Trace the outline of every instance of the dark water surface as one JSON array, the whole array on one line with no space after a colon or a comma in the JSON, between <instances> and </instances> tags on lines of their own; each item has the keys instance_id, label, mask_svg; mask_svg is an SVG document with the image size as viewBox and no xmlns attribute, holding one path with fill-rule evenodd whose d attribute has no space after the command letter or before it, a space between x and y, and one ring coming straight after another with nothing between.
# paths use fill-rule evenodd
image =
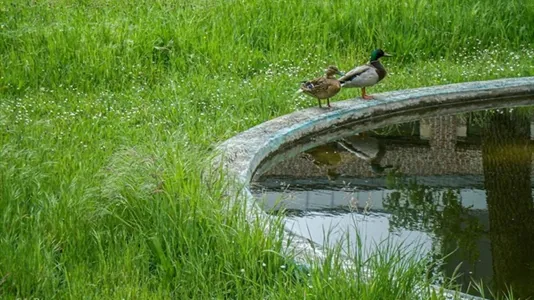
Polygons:
<instances>
[{"instance_id":1,"label":"dark water surface","mask_svg":"<svg viewBox=\"0 0 534 300\"><path fill-rule=\"evenodd\" d=\"M389 125L372 131L349 134L333 142L319 146L285 159L258 175L253 185L253 191L267 212L272 212L284 209L287 222L293 225L294 231L320 244L345 241L348 235L353 242L358 234L365 250L372 252L377 243L385 241L394 244L402 243L406 250L446 258L439 271L446 276L453 276L455 268L460 274L456 281L464 291L478 295L469 285L479 281L496 294L511 286L516 297L534 297L534 208L532 196L532 151L534 143L534 107L519 107L488 110L421 119L415 122Z\"/></svg>"}]
</instances>

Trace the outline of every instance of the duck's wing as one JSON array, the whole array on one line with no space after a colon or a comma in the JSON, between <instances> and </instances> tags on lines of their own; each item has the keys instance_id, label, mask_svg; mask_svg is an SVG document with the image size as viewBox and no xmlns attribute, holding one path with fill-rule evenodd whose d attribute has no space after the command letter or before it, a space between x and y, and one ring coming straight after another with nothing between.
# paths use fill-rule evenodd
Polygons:
<instances>
[{"instance_id":1,"label":"duck's wing","mask_svg":"<svg viewBox=\"0 0 534 300\"><path fill-rule=\"evenodd\" d=\"M345 75L338 79L339 81L343 83L344 82L350 81L359 76L370 69L373 68L371 65L365 64L367 65L362 65L355 68L346 73Z\"/></svg>"},{"instance_id":2,"label":"duck's wing","mask_svg":"<svg viewBox=\"0 0 534 300\"><path fill-rule=\"evenodd\" d=\"M371 86L377 83L380 79L379 75L375 67L371 65L362 65L348 72L346 75L339 79L343 87L364 87Z\"/></svg>"},{"instance_id":3,"label":"duck's wing","mask_svg":"<svg viewBox=\"0 0 534 300\"><path fill-rule=\"evenodd\" d=\"M312 80L307 81L302 83L301 88L302 90L306 91L310 91L326 89L327 86L325 78L320 77Z\"/></svg>"},{"instance_id":4,"label":"duck's wing","mask_svg":"<svg viewBox=\"0 0 534 300\"><path fill-rule=\"evenodd\" d=\"M320 99L330 98L337 94L341 88L341 84L337 80L333 79L329 79L322 77L324 78L319 78L302 83L301 88L302 92Z\"/></svg>"},{"instance_id":5,"label":"duck's wing","mask_svg":"<svg viewBox=\"0 0 534 300\"><path fill-rule=\"evenodd\" d=\"M296 92L299 93L303 93L301 92L308 93L309 93L318 88L318 87L321 83L321 79L323 78L318 78L314 79L306 81L302 81L298 91Z\"/></svg>"}]
</instances>

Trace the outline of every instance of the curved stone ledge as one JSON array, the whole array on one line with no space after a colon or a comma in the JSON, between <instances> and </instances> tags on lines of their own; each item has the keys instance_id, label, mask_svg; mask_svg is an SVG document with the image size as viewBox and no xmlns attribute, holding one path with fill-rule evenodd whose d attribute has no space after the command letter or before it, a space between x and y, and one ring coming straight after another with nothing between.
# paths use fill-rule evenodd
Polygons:
<instances>
[{"instance_id":1,"label":"curved stone ledge","mask_svg":"<svg viewBox=\"0 0 534 300\"><path fill-rule=\"evenodd\" d=\"M534 77L516 78L454 84L388 92L375 95L375 100L365 101L358 98L332 103L333 108L329 110L316 107L309 108L276 118L258 125L227 140L217 147L219 155L216 160L217 166L223 166L228 174L242 187L243 197L246 201L249 217L254 218L270 219L268 215L259 208L247 187L258 168L267 168L269 164L261 165L268 159L274 162L293 152L299 152L337 138L337 135L324 135L330 131L342 132L344 127L348 131L373 129L382 126L385 121L405 122L425 116L433 116L447 113L447 111L456 111L459 106L468 109L470 105L485 108L534 104ZM307 238L296 236L287 228L288 240L288 250L297 255L298 261L305 262L310 256L321 259L323 253L318 245L311 245ZM321 138L313 138L320 133ZM298 143L300 147L293 147ZM465 295L469 298L475 297Z\"/></svg>"}]
</instances>

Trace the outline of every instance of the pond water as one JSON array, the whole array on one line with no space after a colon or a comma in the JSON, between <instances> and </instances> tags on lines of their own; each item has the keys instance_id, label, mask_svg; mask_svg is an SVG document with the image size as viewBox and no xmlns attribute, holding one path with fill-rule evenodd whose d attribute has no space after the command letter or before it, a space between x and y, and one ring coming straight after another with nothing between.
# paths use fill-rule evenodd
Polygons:
<instances>
[{"instance_id":1,"label":"pond water","mask_svg":"<svg viewBox=\"0 0 534 300\"><path fill-rule=\"evenodd\" d=\"M465 292L479 295L469 284L482 282L486 288L497 294L511 286L516 297L526 298L534 295L534 224L532 148L534 137L534 106L464 112L436 117L424 118L407 123L391 124L366 132L350 132L333 141L287 157L256 175L251 189L264 209L270 213L282 210L294 232L323 245L331 245L348 240L355 242L358 235L363 249L370 254L379 243L402 244L404 249L435 257L445 257L438 271L448 278L458 272L457 282ZM356 247L353 243L344 242L344 247Z\"/></svg>"}]
</instances>

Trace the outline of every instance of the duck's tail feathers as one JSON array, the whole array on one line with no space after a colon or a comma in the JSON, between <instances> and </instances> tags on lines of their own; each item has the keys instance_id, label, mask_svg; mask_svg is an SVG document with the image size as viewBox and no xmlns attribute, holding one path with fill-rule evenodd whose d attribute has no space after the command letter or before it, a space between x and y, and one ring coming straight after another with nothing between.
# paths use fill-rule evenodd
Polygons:
<instances>
[{"instance_id":1,"label":"duck's tail feathers","mask_svg":"<svg viewBox=\"0 0 534 300\"><path fill-rule=\"evenodd\" d=\"M300 86L298 90L295 92L295 96L299 95L299 94L303 93L306 88L310 88L308 86L308 81L302 81Z\"/></svg>"}]
</instances>

